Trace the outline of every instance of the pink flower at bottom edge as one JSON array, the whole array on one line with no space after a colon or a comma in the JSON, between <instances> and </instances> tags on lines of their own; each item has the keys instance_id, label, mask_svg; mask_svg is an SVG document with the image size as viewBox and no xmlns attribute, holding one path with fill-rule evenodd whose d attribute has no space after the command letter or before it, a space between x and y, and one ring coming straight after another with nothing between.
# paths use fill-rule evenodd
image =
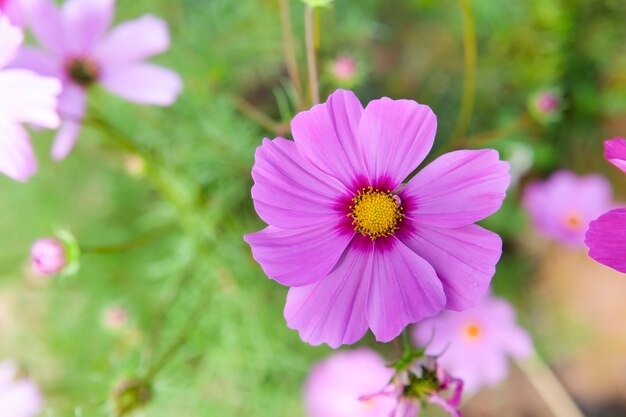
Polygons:
<instances>
[{"instance_id":1,"label":"pink flower at bottom edge","mask_svg":"<svg viewBox=\"0 0 626 417\"><path fill-rule=\"evenodd\" d=\"M269 226L263 230L245 236L255 258L270 278L290 287L284 312L289 327L298 330L303 340L314 345L325 343L334 348L360 340L370 327L378 341L387 342L397 337L406 326L437 314L445 308L462 310L473 306L487 290L501 254L501 241L498 235L474 224L500 208L509 184L508 163L501 161L495 150L463 150L444 154L419 171L407 184L402 184L432 149L436 128L436 118L430 108L410 100L375 99L364 108L352 91L337 90L323 103L297 115L291 123L294 142L283 139L267 140L258 148L252 174L254 181L252 196L257 213Z\"/></svg>"},{"instance_id":2,"label":"pink flower at bottom edge","mask_svg":"<svg viewBox=\"0 0 626 417\"><path fill-rule=\"evenodd\" d=\"M589 256L593 259L602 264L612 268L622 273L626 273L626 208L618 208L605 213L595 220L590 223L585 242L589 249Z\"/></svg>"},{"instance_id":3,"label":"pink flower at bottom edge","mask_svg":"<svg viewBox=\"0 0 626 417\"><path fill-rule=\"evenodd\" d=\"M7 361L0 364L0 416L5 417L33 417L41 411L43 400L38 387L34 382L29 379L20 376L16 365L13 362Z\"/></svg>"},{"instance_id":4,"label":"pink flower at bottom edge","mask_svg":"<svg viewBox=\"0 0 626 417\"><path fill-rule=\"evenodd\" d=\"M164 20L148 15L133 21L122 23L107 34L114 12L115 0L67 0L60 9L52 0L23 0L22 11L24 19L43 48L24 47L12 65L31 69L45 75L53 76L63 81L63 92L60 98L59 110L63 119L63 125L57 135L52 151L53 158L58 160L66 157L72 149L79 134L86 107L87 90L97 83L113 94L135 103L169 106L175 101L182 88L182 82L178 74L168 69L144 62L148 58L167 50L170 42L168 30Z\"/></svg>"},{"instance_id":5,"label":"pink flower at bottom edge","mask_svg":"<svg viewBox=\"0 0 626 417\"><path fill-rule=\"evenodd\" d=\"M37 166L33 149L27 132L21 125L27 123L46 128L55 128L61 123L56 110L57 104L57 97L61 90L61 85L56 79L40 76L30 71L21 69L5 69L6 65L13 59L23 41L23 35L20 29L12 25L6 17L0 14L0 92L0 159L0 172L18 181L25 181L36 172Z\"/></svg>"}]
</instances>

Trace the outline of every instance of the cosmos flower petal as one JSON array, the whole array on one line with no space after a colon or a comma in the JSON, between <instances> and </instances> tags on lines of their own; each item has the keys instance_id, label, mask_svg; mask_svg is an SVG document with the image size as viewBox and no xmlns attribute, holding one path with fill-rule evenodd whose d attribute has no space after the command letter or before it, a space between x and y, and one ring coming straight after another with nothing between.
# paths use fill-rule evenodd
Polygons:
<instances>
[{"instance_id":1,"label":"cosmos flower petal","mask_svg":"<svg viewBox=\"0 0 626 417\"><path fill-rule=\"evenodd\" d=\"M626 173L626 139L617 137L613 139L605 141L604 144L605 151L604 155L607 160L621 170Z\"/></svg>"},{"instance_id":2,"label":"cosmos flower petal","mask_svg":"<svg viewBox=\"0 0 626 417\"><path fill-rule=\"evenodd\" d=\"M0 172L18 181L25 181L36 172L37 166L33 149L27 133L20 125L0 120Z\"/></svg>"},{"instance_id":3,"label":"cosmos flower petal","mask_svg":"<svg viewBox=\"0 0 626 417\"><path fill-rule=\"evenodd\" d=\"M620 208L609 211L590 223L585 242L589 249L589 256L593 259L600 263L626 274L626 235L623 230L626 230L626 208Z\"/></svg>"},{"instance_id":4,"label":"cosmos flower petal","mask_svg":"<svg viewBox=\"0 0 626 417\"><path fill-rule=\"evenodd\" d=\"M398 402L396 407L393 411L390 417L418 417L421 410L421 406L419 401L402 398Z\"/></svg>"},{"instance_id":5,"label":"cosmos flower petal","mask_svg":"<svg viewBox=\"0 0 626 417\"><path fill-rule=\"evenodd\" d=\"M498 235L479 226L474 224L454 229L440 228L421 225L413 227L408 227L400 231L398 237L404 244L431 264L434 268L443 285L447 300L446 309L463 310L474 306L483 296L487 292L497 264L502 252L502 241Z\"/></svg>"},{"instance_id":6,"label":"cosmos flower petal","mask_svg":"<svg viewBox=\"0 0 626 417\"><path fill-rule=\"evenodd\" d=\"M40 76L28 70L11 69L0 72L0 107L0 114L11 121L23 123L28 122L41 127L54 128L59 125L60 120L56 110L57 106L57 97L61 91L61 84L57 79Z\"/></svg>"},{"instance_id":7,"label":"cosmos flower petal","mask_svg":"<svg viewBox=\"0 0 626 417\"><path fill-rule=\"evenodd\" d=\"M40 75L54 77L60 79L63 77L60 64L58 59L39 49L31 46L22 46L19 50L13 61L11 61L10 67L15 68L26 68L35 72Z\"/></svg>"},{"instance_id":8,"label":"cosmos flower petal","mask_svg":"<svg viewBox=\"0 0 626 417\"><path fill-rule=\"evenodd\" d=\"M298 330L302 340L313 345L325 343L334 349L344 344L352 344L362 338L368 327L366 316L366 303L371 270L371 262L372 252L363 250L355 244L356 238L342 255L334 269L325 277L315 284L302 287L292 287L289 291L284 312L288 327Z\"/></svg>"},{"instance_id":9,"label":"cosmos flower petal","mask_svg":"<svg viewBox=\"0 0 626 417\"><path fill-rule=\"evenodd\" d=\"M153 55L159 54L167 50L170 44L170 39L167 24L162 19L150 15L146 15L138 19L122 23L114 28L99 44L94 51L95 56L108 67L126 66L138 63Z\"/></svg>"},{"instance_id":10,"label":"cosmos flower petal","mask_svg":"<svg viewBox=\"0 0 626 417\"><path fill-rule=\"evenodd\" d=\"M62 18L60 12L55 4L53 0L22 0L21 4L22 8L22 16L38 42L47 49L61 56L65 51L64 35Z\"/></svg>"},{"instance_id":11,"label":"cosmos flower petal","mask_svg":"<svg viewBox=\"0 0 626 417\"><path fill-rule=\"evenodd\" d=\"M15 56L19 48L23 41L23 35L21 30L17 27L13 26L9 20L0 12L0 68L5 67Z\"/></svg>"},{"instance_id":12,"label":"cosmos flower petal","mask_svg":"<svg viewBox=\"0 0 626 417\"><path fill-rule=\"evenodd\" d=\"M449 415L453 417L462 417L461 411L457 409L457 407L453 405L447 400L443 398L440 394L434 394L429 397L428 402L439 406Z\"/></svg>"},{"instance_id":13,"label":"cosmos flower petal","mask_svg":"<svg viewBox=\"0 0 626 417\"><path fill-rule=\"evenodd\" d=\"M499 160L498 151L488 149L484 150L464 150L452 152L442 155L419 172L402 190L400 195L405 205L405 212L407 217L420 224L438 227L451 228L462 227L483 219L499 209L506 195L506 190L510 182L509 163Z\"/></svg>"},{"instance_id":14,"label":"cosmos flower petal","mask_svg":"<svg viewBox=\"0 0 626 417\"><path fill-rule=\"evenodd\" d=\"M65 158L73 148L79 134L86 107L86 94L85 90L78 86L70 84L66 85L60 98L59 111L63 119L62 125L56 136L51 153L52 158L56 160L61 160Z\"/></svg>"},{"instance_id":15,"label":"cosmos flower petal","mask_svg":"<svg viewBox=\"0 0 626 417\"><path fill-rule=\"evenodd\" d=\"M51 151L51 156L54 160L59 161L66 158L74 147L81 130L81 123L69 120L64 120L55 138Z\"/></svg>"},{"instance_id":16,"label":"cosmos flower petal","mask_svg":"<svg viewBox=\"0 0 626 417\"><path fill-rule=\"evenodd\" d=\"M342 229L331 223L317 225L304 229L278 229L270 226L258 232L244 236L245 240L250 244L254 258L262 267L267 276L283 285L292 286L301 286L316 283L331 271L354 235L351 229Z\"/></svg>"},{"instance_id":17,"label":"cosmos flower petal","mask_svg":"<svg viewBox=\"0 0 626 417\"><path fill-rule=\"evenodd\" d=\"M67 0L62 9L62 16L66 51L74 54L81 55L89 53L102 37L105 33L111 23L115 7L115 0Z\"/></svg>"},{"instance_id":18,"label":"cosmos flower petal","mask_svg":"<svg viewBox=\"0 0 626 417\"><path fill-rule=\"evenodd\" d=\"M112 93L130 101L142 104L149 104L163 106L168 106L174 103L182 88L182 80L176 72L153 64L141 63L111 71L105 72L100 80L101 85Z\"/></svg>"},{"instance_id":19,"label":"cosmos flower petal","mask_svg":"<svg viewBox=\"0 0 626 417\"><path fill-rule=\"evenodd\" d=\"M363 112L359 126L358 134L369 174L368 178L373 181L383 180L388 187L393 190L403 182L421 163L430 151L434 142L437 126L437 118L429 107L410 100L392 100L388 98L383 98L369 103ZM380 184L370 184L376 186Z\"/></svg>"},{"instance_id":20,"label":"cosmos flower petal","mask_svg":"<svg viewBox=\"0 0 626 417\"><path fill-rule=\"evenodd\" d=\"M415 323L437 314L445 307L446 299L442 285L431 265L395 237L390 237L385 241L370 243L374 247L368 299L367 318L370 327L378 342L388 342L397 337L408 324Z\"/></svg>"},{"instance_id":21,"label":"cosmos flower petal","mask_svg":"<svg viewBox=\"0 0 626 417\"><path fill-rule=\"evenodd\" d=\"M327 102L313 106L310 110L302 112L295 116L291 123L292 132L299 152L308 161L322 171L341 181L345 186L350 187L356 183L359 177L365 174L364 162L359 148L357 139L358 125L363 109L357 97L351 91L338 90L329 96Z\"/></svg>"},{"instance_id":22,"label":"cosmos flower petal","mask_svg":"<svg viewBox=\"0 0 626 417\"><path fill-rule=\"evenodd\" d=\"M262 146L257 148L254 166L252 170L252 176L255 183L252 189L252 196L257 213L267 224L280 228L305 228L330 222L337 224L347 219L345 212L340 210L336 207L338 201L349 193L340 182L314 168L301 157L297 150L294 142L281 138L272 140L264 139Z\"/></svg>"}]
</instances>

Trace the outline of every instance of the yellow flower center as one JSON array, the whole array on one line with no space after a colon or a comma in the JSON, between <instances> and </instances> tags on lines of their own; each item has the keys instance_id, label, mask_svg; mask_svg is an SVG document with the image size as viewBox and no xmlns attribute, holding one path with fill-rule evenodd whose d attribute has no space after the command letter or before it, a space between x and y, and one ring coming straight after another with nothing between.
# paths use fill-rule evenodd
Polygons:
<instances>
[{"instance_id":1,"label":"yellow flower center","mask_svg":"<svg viewBox=\"0 0 626 417\"><path fill-rule=\"evenodd\" d=\"M467 338L471 340L476 340L480 337L482 333L482 329L481 328L478 324L474 323L470 323L464 327L464 333Z\"/></svg>"},{"instance_id":2,"label":"yellow flower center","mask_svg":"<svg viewBox=\"0 0 626 417\"><path fill-rule=\"evenodd\" d=\"M384 191L370 187L360 189L358 193L352 200L354 204L350 206L350 213L347 215L353 219L352 223L355 227L355 231L368 236L373 240L379 237L392 235L398 229L398 225L404 216L399 198L392 194L390 190Z\"/></svg>"}]
</instances>

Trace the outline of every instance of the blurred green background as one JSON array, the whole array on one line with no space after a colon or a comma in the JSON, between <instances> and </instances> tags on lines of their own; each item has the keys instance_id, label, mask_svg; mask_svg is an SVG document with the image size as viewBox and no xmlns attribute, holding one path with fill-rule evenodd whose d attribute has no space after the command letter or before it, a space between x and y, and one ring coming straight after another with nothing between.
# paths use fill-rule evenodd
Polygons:
<instances>
[{"instance_id":1,"label":"blurred green background","mask_svg":"<svg viewBox=\"0 0 626 417\"><path fill-rule=\"evenodd\" d=\"M86 125L75 151L62 164L48 161L52 133L34 132L41 172L25 185L0 177L0 229L0 357L20 360L46 393L46 417L110 415L109 393L119 379L145 374L179 339L186 342L154 379L155 396L142 415L153 417L253 416L258 417L303 416L300 389L312 362L331 353L328 347L309 347L286 327L282 314L286 289L264 277L241 236L264 227L252 208L250 171L256 147L264 136L275 136L242 111L242 100L282 125L294 115L291 88L284 63L278 0L118 0L116 23L152 12L168 20L172 36L171 50L154 60L181 73L186 89L175 106L167 109L134 106L96 90L90 95L91 108L161 162L146 174L128 174L131 157L107 131ZM626 2L620 0L529 0L521 2L472 1L478 48L475 108L463 147L496 147L507 159L522 151L533 163L518 185L564 166L578 172L601 172L613 179L617 191L624 189L623 177L602 160L602 140L626 131ZM357 60L359 77L352 86L363 103L381 96L413 99L431 106L438 116L439 128L434 155L454 145L450 138L458 118L464 81L463 28L459 2L451 0L339 0L315 13L319 26L319 64L323 99L339 85L327 71L335 58L345 54ZM588 326L565 314L550 297L537 296L544 258L573 256L533 240L519 202L520 185L512 187L503 210L484 223L505 239L505 252L493 282L495 291L516 303L522 321L534 334L538 350L557 365L583 349L590 338ZM28 253L31 241L63 229L71 231L86 250L78 273L49 280L35 277L28 271ZM563 100L559 115L548 121L533 116L528 104L536 93L546 89L558 91ZM89 249L129 241L158 229L158 238L132 251L109 254L89 253ZM300 69L304 79L303 2L290 1ZM606 395L578 398L590 415L598 415L605 405L626 400L602 389ZM103 324L103 310L117 304L129 311L128 324L114 331ZM509 404L502 415L544 415L522 413ZM392 358L395 346L375 346ZM362 343L373 344L369 335Z\"/></svg>"}]
</instances>

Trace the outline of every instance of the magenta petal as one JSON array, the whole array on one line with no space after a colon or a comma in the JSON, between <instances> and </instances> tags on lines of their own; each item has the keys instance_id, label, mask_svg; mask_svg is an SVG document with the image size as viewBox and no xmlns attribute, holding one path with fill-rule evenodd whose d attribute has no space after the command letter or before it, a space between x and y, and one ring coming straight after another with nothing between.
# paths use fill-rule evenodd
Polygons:
<instances>
[{"instance_id":1,"label":"magenta petal","mask_svg":"<svg viewBox=\"0 0 626 417\"><path fill-rule=\"evenodd\" d=\"M626 274L626 208L619 208L610 211L602 215L597 219L591 222L588 229L585 242L589 249L589 256L593 259L600 263Z\"/></svg>"},{"instance_id":2,"label":"magenta petal","mask_svg":"<svg viewBox=\"0 0 626 417\"><path fill-rule=\"evenodd\" d=\"M65 46L68 53L79 55L84 55L90 53L92 49L105 33L111 23L115 7L115 0L67 0L64 4L62 12Z\"/></svg>"},{"instance_id":3,"label":"magenta petal","mask_svg":"<svg viewBox=\"0 0 626 417\"><path fill-rule=\"evenodd\" d=\"M447 300L446 308L458 311L473 307L488 290L497 263L502 253L502 243L499 235L474 224L454 229L427 227L416 225L413 230L405 229L398 234L398 238L413 251L421 256L433 266L442 283Z\"/></svg>"},{"instance_id":4,"label":"magenta petal","mask_svg":"<svg viewBox=\"0 0 626 417\"><path fill-rule=\"evenodd\" d=\"M257 213L268 224L282 229L299 228L307 228L315 225L332 223L339 224L347 219L345 212L337 209L337 202L349 193L337 180L320 172L303 159L298 152L295 143L282 138L271 140L265 139L256 152L256 160L252 170L252 176L255 182L252 191L252 195Z\"/></svg>"},{"instance_id":5,"label":"magenta petal","mask_svg":"<svg viewBox=\"0 0 626 417\"><path fill-rule=\"evenodd\" d=\"M278 229L270 226L261 231L245 236L245 240L250 244L254 258L262 266L265 274L283 285L292 286L301 286L316 283L330 272L351 240L354 232L343 230L332 224L321 224L305 229Z\"/></svg>"},{"instance_id":6,"label":"magenta petal","mask_svg":"<svg viewBox=\"0 0 626 417\"><path fill-rule=\"evenodd\" d=\"M626 140L622 138L617 137L615 138L604 142L605 151L604 155L607 160L614 165L624 172L626 172Z\"/></svg>"},{"instance_id":7,"label":"magenta petal","mask_svg":"<svg viewBox=\"0 0 626 417\"><path fill-rule=\"evenodd\" d=\"M388 342L397 337L408 324L415 323L439 313L446 306L446 299L442 285L432 266L395 237L391 237L381 243L373 242L374 250L370 286L368 294L368 304L367 317L369 325L377 340L381 342Z\"/></svg>"},{"instance_id":8,"label":"magenta petal","mask_svg":"<svg viewBox=\"0 0 626 417\"><path fill-rule=\"evenodd\" d=\"M98 60L108 67L125 66L138 63L149 57L163 52L168 49L170 42L168 29L166 23L161 19L152 15L147 15L138 19L122 23L110 32L95 49L95 55Z\"/></svg>"},{"instance_id":9,"label":"magenta petal","mask_svg":"<svg viewBox=\"0 0 626 417\"><path fill-rule=\"evenodd\" d=\"M177 73L171 70L159 66L143 63L145 64L135 64L131 66L117 68L113 71L106 72L100 80L101 85L112 93L117 95L130 101L142 104L149 104L163 106L168 106L174 103L178 95L182 89L182 81Z\"/></svg>"},{"instance_id":10,"label":"magenta petal","mask_svg":"<svg viewBox=\"0 0 626 417\"><path fill-rule=\"evenodd\" d=\"M51 153L52 158L56 160L61 160L65 158L73 148L79 133L86 106L86 91L77 85L66 85L59 100L59 111L63 119L63 123L56 136Z\"/></svg>"},{"instance_id":11,"label":"magenta petal","mask_svg":"<svg viewBox=\"0 0 626 417\"><path fill-rule=\"evenodd\" d=\"M2 16L2 12L0 10L0 68L5 67L14 57L23 41L23 35L21 30L17 27L13 26L9 20L4 16Z\"/></svg>"},{"instance_id":12,"label":"magenta petal","mask_svg":"<svg viewBox=\"0 0 626 417\"><path fill-rule=\"evenodd\" d=\"M487 149L485 150L464 150L452 152L442 155L419 172L402 190L400 195L405 205L406 216L417 223L436 227L453 228L465 226L485 218L499 209L506 195L506 190L510 182L509 163L499 160L498 151Z\"/></svg>"},{"instance_id":13,"label":"magenta petal","mask_svg":"<svg viewBox=\"0 0 626 417\"><path fill-rule=\"evenodd\" d=\"M58 126L60 122L56 109L57 105L57 97L61 90L61 85L59 81L53 78L43 77L27 70L15 69L0 71L0 90L2 94L0 98L0 114L9 120L15 122L27 122L41 127L54 128Z\"/></svg>"},{"instance_id":14,"label":"magenta petal","mask_svg":"<svg viewBox=\"0 0 626 417\"><path fill-rule=\"evenodd\" d=\"M371 252L357 248L354 241L343 254L334 269L318 283L303 287L293 287L289 291L284 312L288 327L298 330L303 341L316 345L326 343L333 348L337 348L343 344L351 344L362 338L368 327L366 316L366 305L371 263Z\"/></svg>"},{"instance_id":15,"label":"magenta petal","mask_svg":"<svg viewBox=\"0 0 626 417\"><path fill-rule=\"evenodd\" d=\"M401 184L413 170L417 168L431 150L437 129L437 118L429 107L410 100L392 100L388 98L383 98L369 103L363 113L360 121L358 133L370 179L377 180L383 178L389 181L392 189Z\"/></svg>"},{"instance_id":16,"label":"magenta petal","mask_svg":"<svg viewBox=\"0 0 626 417\"><path fill-rule=\"evenodd\" d=\"M37 40L43 47L59 55L63 55L65 51L64 35L61 15L53 0L22 0L21 4L23 17Z\"/></svg>"},{"instance_id":17,"label":"magenta petal","mask_svg":"<svg viewBox=\"0 0 626 417\"><path fill-rule=\"evenodd\" d=\"M0 121L0 172L18 181L25 181L35 173L37 169L35 157L31 143L27 133L22 127L17 124L9 123L5 121Z\"/></svg>"},{"instance_id":18,"label":"magenta petal","mask_svg":"<svg viewBox=\"0 0 626 417\"><path fill-rule=\"evenodd\" d=\"M364 164L356 136L359 122L363 108L357 97L351 91L338 90L328 97L327 103L313 106L310 110L302 112L295 116L291 123L292 131L298 150L303 157L322 171L341 181L346 187L351 187L355 184L359 177L365 175Z\"/></svg>"},{"instance_id":19,"label":"magenta petal","mask_svg":"<svg viewBox=\"0 0 626 417\"><path fill-rule=\"evenodd\" d=\"M51 157L57 161L65 159L69 155L75 144L81 129L81 124L74 121L67 120L64 121L55 138L51 152Z\"/></svg>"}]
</instances>

